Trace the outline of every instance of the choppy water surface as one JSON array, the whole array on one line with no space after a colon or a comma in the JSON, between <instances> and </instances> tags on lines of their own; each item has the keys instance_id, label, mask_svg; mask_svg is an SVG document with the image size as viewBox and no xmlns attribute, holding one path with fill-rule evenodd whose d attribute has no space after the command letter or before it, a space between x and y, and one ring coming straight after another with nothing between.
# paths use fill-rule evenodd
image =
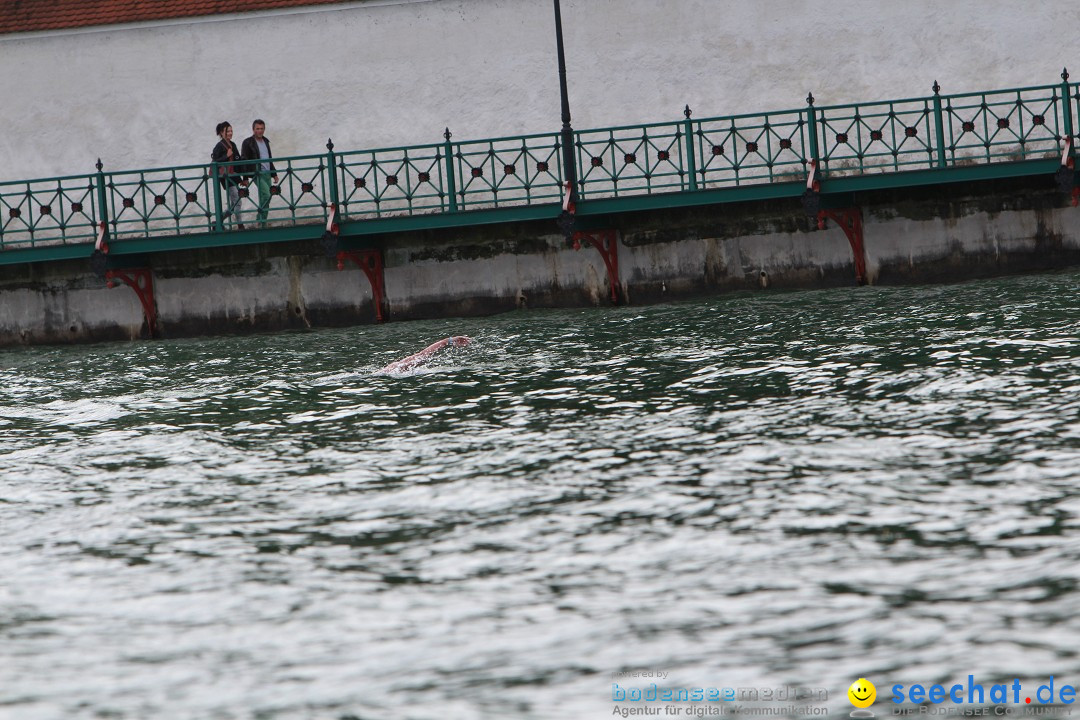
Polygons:
<instances>
[{"instance_id":1,"label":"choppy water surface","mask_svg":"<svg viewBox=\"0 0 1080 720\"><path fill-rule=\"evenodd\" d=\"M671 674L660 686L797 686L829 688L829 715L847 716L846 687L860 675L873 679L883 700L890 684L1028 678L1080 682L1080 273L1072 272L948 286L754 294L655 307L524 312L484 319L406 323L299 334L0 351L0 718L610 718L613 672L657 669ZM479 340L410 375L382 376L378 368L453 332Z\"/></svg>"}]
</instances>

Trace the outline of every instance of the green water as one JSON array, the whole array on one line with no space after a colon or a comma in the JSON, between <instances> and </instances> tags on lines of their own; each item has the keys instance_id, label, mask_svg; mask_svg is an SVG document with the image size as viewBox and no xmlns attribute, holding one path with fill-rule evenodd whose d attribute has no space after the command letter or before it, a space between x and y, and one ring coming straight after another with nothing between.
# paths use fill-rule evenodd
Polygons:
<instances>
[{"instance_id":1,"label":"green water","mask_svg":"<svg viewBox=\"0 0 1080 720\"><path fill-rule=\"evenodd\" d=\"M1076 271L946 286L752 294L653 307L523 312L482 319L404 323L295 334L0 351L0 718L351 718L608 718L615 707L612 686L819 687L828 689L828 717L848 716L847 686L862 675L878 684L878 716L888 715L891 684L979 681L1080 682L1080 275ZM477 338L414 373L387 377L376 370L451 333ZM661 680L612 675L639 669L669 673Z\"/></svg>"}]
</instances>

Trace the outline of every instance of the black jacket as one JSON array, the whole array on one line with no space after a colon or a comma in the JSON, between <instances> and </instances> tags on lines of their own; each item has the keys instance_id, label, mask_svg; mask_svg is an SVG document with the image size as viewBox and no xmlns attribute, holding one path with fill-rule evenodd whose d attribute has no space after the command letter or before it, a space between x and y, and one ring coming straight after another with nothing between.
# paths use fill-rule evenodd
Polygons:
<instances>
[{"instance_id":1,"label":"black jacket","mask_svg":"<svg viewBox=\"0 0 1080 720\"><path fill-rule=\"evenodd\" d=\"M243 159L235 143L231 142L226 143L226 140L220 140L214 148L211 157L212 161L222 163L237 161ZM223 186L239 184L242 177L240 173L241 166L229 166L219 168L219 181ZM233 153L231 161L228 156L228 147L231 146Z\"/></svg>"},{"instance_id":2,"label":"black jacket","mask_svg":"<svg viewBox=\"0 0 1080 720\"><path fill-rule=\"evenodd\" d=\"M259 149L256 140L253 135L243 141L242 147L241 160L257 161L254 164L242 166L243 172L249 176L253 175L257 170L260 159ZM272 160L272 156L271 144L268 138L264 136L262 139L266 145L270 167L270 173L276 174L276 168Z\"/></svg>"}]
</instances>

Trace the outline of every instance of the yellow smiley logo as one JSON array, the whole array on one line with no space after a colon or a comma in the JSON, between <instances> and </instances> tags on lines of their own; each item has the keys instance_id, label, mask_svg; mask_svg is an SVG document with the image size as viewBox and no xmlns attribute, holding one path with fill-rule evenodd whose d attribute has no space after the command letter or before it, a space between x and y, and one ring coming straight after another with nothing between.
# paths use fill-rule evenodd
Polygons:
<instances>
[{"instance_id":1,"label":"yellow smiley logo","mask_svg":"<svg viewBox=\"0 0 1080 720\"><path fill-rule=\"evenodd\" d=\"M851 685L848 690L848 698L853 705L858 708L867 708L875 702L876 698L876 687L869 681L864 678L860 678Z\"/></svg>"}]
</instances>

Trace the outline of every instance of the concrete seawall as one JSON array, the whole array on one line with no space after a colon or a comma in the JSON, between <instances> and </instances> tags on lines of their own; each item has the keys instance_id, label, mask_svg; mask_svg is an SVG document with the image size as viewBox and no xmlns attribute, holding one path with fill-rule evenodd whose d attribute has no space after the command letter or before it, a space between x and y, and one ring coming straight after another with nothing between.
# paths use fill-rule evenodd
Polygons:
<instances>
[{"instance_id":1,"label":"concrete seawall","mask_svg":"<svg viewBox=\"0 0 1080 720\"><path fill-rule=\"evenodd\" d=\"M613 229L617 238L617 294L621 303L643 304L731 291L856 285L853 248L843 230L830 222L822 231L795 200L779 200L615 215L598 222L597 229ZM1080 264L1080 210L1071 206L1049 177L860 194L851 200L863 212L866 278L871 284L948 281ZM386 235L370 242L383 256L386 303L390 321L449 316L485 315L521 308L585 306L611 304L608 270L601 253L592 247L569 249L552 220ZM373 293L365 274L349 263L342 271L317 242L296 242L155 253L136 259L152 271L158 336L168 338L368 323L376 321ZM149 327L136 292L123 285L110 289L92 269L88 260L0 266L0 345L86 342L147 337Z\"/></svg>"}]
</instances>

